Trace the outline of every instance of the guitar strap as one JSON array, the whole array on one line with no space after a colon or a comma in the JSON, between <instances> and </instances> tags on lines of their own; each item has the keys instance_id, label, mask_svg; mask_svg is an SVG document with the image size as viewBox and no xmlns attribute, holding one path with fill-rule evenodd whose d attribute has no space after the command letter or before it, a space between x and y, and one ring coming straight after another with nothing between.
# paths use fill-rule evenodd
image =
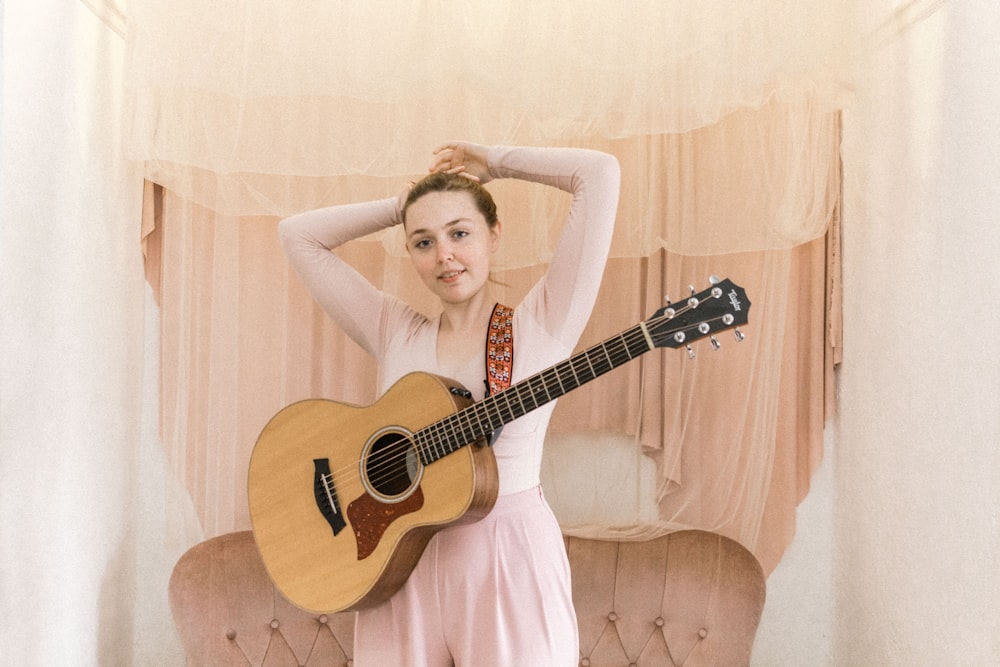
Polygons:
<instances>
[{"instance_id":1,"label":"guitar strap","mask_svg":"<svg viewBox=\"0 0 1000 667\"><path fill-rule=\"evenodd\" d=\"M493 395L509 387L511 383L511 371L513 359L513 338L512 327L513 309L498 303L494 307L487 334L486 347L487 396Z\"/></svg>"}]
</instances>

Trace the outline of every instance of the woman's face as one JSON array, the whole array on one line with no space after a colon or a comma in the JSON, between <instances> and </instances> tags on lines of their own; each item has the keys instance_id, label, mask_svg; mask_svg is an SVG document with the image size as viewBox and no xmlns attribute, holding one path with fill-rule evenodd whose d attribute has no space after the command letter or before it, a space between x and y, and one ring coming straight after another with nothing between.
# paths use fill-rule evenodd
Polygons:
<instances>
[{"instance_id":1,"label":"woman's face","mask_svg":"<svg viewBox=\"0 0 1000 667\"><path fill-rule=\"evenodd\" d=\"M405 231L407 249L418 274L431 291L446 303L461 303L468 300L484 286L489 278L492 254L499 248L500 224L491 229L469 193L461 192L430 192L412 203L407 209Z\"/></svg>"}]
</instances>

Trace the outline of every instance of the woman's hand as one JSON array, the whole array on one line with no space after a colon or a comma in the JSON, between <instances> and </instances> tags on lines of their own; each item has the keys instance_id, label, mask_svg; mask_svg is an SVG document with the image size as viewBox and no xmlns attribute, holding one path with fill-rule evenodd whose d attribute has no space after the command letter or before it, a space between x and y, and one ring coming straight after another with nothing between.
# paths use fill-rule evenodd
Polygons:
<instances>
[{"instance_id":1,"label":"woman's hand","mask_svg":"<svg viewBox=\"0 0 1000 667\"><path fill-rule=\"evenodd\" d=\"M459 174L481 183L485 183L492 179L487 162L488 147L466 142L449 142L432 151L436 158L429 168L430 173L443 172Z\"/></svg>"}]
</instances>

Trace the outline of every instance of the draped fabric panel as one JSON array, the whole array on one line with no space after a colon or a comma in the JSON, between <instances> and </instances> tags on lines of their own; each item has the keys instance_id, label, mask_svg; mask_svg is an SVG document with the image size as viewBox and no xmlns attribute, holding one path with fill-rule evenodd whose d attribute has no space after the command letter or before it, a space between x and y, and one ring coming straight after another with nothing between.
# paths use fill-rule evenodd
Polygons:
<instances>
[{"instance_id":1,"label":"draped fabric panel","mask_svg":"<svg viewBox=\"0 0 1000 667\"><path fill-rule=\"evenodd\" d=\"M184 661L170 618L165 583L178 556L198 535L198 519L185 511L186 492L169 473L157 432L155 345L159 322L149 305L138 244L144 173L141 165L126 159L122 146L125 50L123 8L113 0L0 2L0 462L0 613L6 621L0 644L4 665L172 665Z\"/></svg>"},{"instance_id":2,"label":"draped fabric panel","mask_svg":"<svg viewBox=\"0 0 1000 667\"><path fill-rule=\"evenodd\" d=\"M758 107L775 98L788 102L809 101L832 111L843 99L860 38L855 3L814 0L721 0L694 4L683 0L591 1L586 3L480 2L458 4L424 0L362 4L308 0L293 5L255 0L221 0L208 7L194 0L141 0L130 6L129 86L135 93L130 143L138 156L223 174L223 182L246 173L310 177L347 174L404 176L422 168L428 140L471 136L484 143L565 143L593 135L614 138L684 132L714 124L729 113Z\"/></svg>"},{"instance_id":3,"label":"draped fabric panel","mask_svg":"<svg viewBox=\"0 0 1000 667\"><path fill-rule=\"evenodd\" d=\"M455 138L479 142L585 146L614 153L623 167L622 196L604 291L581 345L594 343L652 314L668 295L678 299L716 273L746 287L753 303L747 341L738 345L728 337L719 353L658 351L563 399L552 422L553 446L547 469L558 483L564 447L587 436L596 443L575 464L600 462L605 448L632 478L656 471L635 512L614 509L614 478L601 488L575 489L554 505L579 506L584 494L605 511L567 520L566 532L640 539L682 526L718 530L743 542L773 568L794 531L794 510L819 459L837 325L825 326L831 308L826 241L840 198L839 113L859 40L853 3L747 1L637 3L627 11L608 1L575 6L415 2L367 5L309 2L291 7L252 0L201 4L144 0L130 12L128 149L151 181L146 214L147 269L163 306L162 430L173 467L186 481L208 535L248 526L244 473L256 435L269 417L287 402L315 395L364 404L374 400L372 362L318 311L283 261L273 229L279 218L308 208L394 195L425 170L434 145ZM564 194L526 183L491 182L506 231L496 274L512 304L544 270L568 204ZM398 229L387 231L339 250L375 284L430 312L436 306L413 276Z\"/></svg>"},{"instance_id":4,"label":"draped fabric panel","mask_svg":"<svg viewBox=\"0 0 1000 667\"><path fill-rule=\"evenodd\" d=\"M648 459L654 461L658 480L641 503L656 510L640 522L627 513L611 513L612 520L583 516L563 528L578 535L646 539L684 526L718 530L754 548L773 567L794 531L794 510L821 455L821 439L826 407L829 340L826 329L826 237L790 249L690 257L661 250L644 257L612 258L595 312L580 347L599 342L651 315L669 294L682 299L691 286L704 287L710 274L726 275L746 288L752 301L746 342L737 343L732 335L721 336L722 350L699 345L694 361L683 351L657 350L559 400L550 431L572 445L575 435L606 433L633 443L617 467L629 476ZM148 239L163 249L153 281L161 285L163 352L162 388L164 440L177 473L186 480L208 535L249 527L245 474L255 438L270 416L286 404L306 397L326 397L362 405L375 400L375 369L370 358L320 312L284 260L276 240L276 218L225 216L186 201L169 190L160 190L160 222ZM426 309L435 307L406 258L391 254L379 240L353 242L339 251L378 285ZM544 269L543 265L497 271L505 302L515 303ZM602 487L574 489L553 498L554 506L578 504L585 495L613 505L623 480L605 476ZM576 464L598 465L617 450L597 448L575 458Z\"/></svg>"}]
</instances>

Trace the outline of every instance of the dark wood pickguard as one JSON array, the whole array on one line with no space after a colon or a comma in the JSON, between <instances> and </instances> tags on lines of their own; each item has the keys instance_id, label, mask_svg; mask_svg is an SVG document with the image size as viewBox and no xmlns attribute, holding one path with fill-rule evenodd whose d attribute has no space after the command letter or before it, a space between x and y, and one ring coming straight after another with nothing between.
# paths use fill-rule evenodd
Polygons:
<instances>
[{"instance_id":1,"label":"dark wood pickguard","mask_svg":"<svg viewBox=\"0 0 1000 667\"><path fill-rule=\"evenodd\" d=\"M400 517L419 510L423 507L424 499L420 486L407 498L397 503L382 503L366 493L349 504L347 513L357 541L358 560L363 560L374 552L389 525Z\"/></svg>"}]
</instances>

